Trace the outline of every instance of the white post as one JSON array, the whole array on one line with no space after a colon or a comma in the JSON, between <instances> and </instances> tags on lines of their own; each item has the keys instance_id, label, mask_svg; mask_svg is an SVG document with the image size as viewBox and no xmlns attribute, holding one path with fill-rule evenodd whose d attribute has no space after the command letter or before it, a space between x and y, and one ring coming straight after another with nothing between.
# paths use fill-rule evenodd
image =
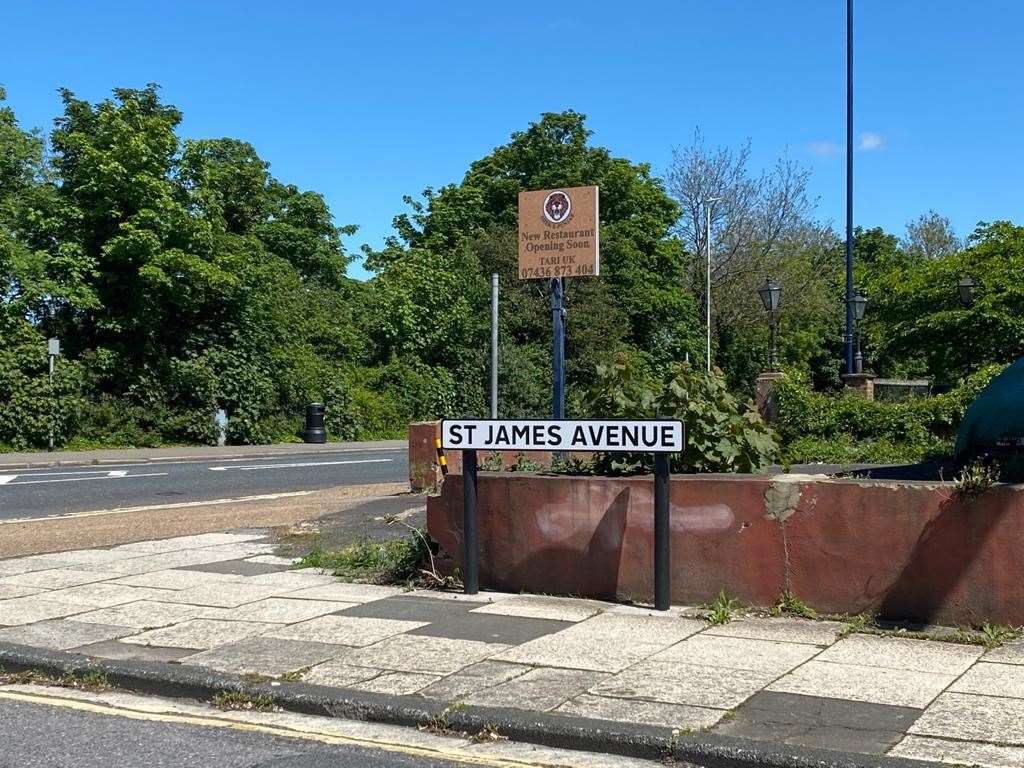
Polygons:
<instances>
[{"instance_id":1,"label":"white post","mask_svg":"<svg viewBox=\"0 0 1024 768\"><path fill-rule=\"evenodd\" d=\"M499 290L499 275L493 272L491 280L491 383L491 400L490 404L491 418L498 418L498 312Z\"/></svg>"}]
</instances>

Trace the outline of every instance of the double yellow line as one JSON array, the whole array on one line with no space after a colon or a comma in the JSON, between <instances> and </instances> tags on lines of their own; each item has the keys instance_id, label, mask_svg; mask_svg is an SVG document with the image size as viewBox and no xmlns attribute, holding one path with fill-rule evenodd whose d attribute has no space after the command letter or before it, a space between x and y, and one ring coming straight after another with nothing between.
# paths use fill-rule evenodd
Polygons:
<instances>
[{"instance_id":1,"label":"double yellow line","mask_svg":"<svg viewBox=\"0 0 1024 768\"><path fill-rule=\"evenodd\" d=\"M234 720L212 716L205 716L171 713L150 712L105 705L83 700L8 690L0 690L0 699L62 708L76 711L141 721L179 724L230 729L236 731L256 733L333 745L347 745L408 755L436 760L440 759L458 764L467 764L489 766L496 768L521 768L538 765L533 763L469 753L459 749L434 749L390 742L326 733L312 729L302 729Z\"/></svg>"}]
</instances>

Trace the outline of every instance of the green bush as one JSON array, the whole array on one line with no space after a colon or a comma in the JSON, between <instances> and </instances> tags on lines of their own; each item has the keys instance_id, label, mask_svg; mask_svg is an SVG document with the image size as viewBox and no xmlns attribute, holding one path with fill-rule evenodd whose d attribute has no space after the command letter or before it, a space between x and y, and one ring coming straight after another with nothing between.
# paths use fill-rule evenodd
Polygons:
<instances>
[{"instance_id":1,"label":"green bush","mask_svg":"<svg viewBox=\"0 0 1024 768\"><path fill-rule=\"evenodd\" d=\"M808 380L797 372L791 371L775 385L779 416L775 426L782 440L784 460L789 463L825 462L830 463L911 463L950 456L960 422L968 406L1003 366L993 365L985 367L963 380L959 386L949 392L933 397L894 402L870 401L849 392L837 395L812 391Z\"/></svg>"},{"instance_id":2,"label":"green bush","mask_svg":"<svg viewBox=\"0 0 1024 768\"><path fill-rule=\"evenodd\" d=\"M776 461L779 447L771 428L766 425L750 401L742 402L729 392L720 372L709 373L695 370L688 364L674 365L662 379L646 372L628 359L624 358L614 364L598 367L596 381L585 399L586 413L596 417L650 418L659 417L679 418L686 427L686 443L684 453L673 458L673 470L679 472L755 472ZM595 468L601 473L631 472L649 469L654 462L650 454L605 454L598 459Z\"/></svg>"}]
</instances>

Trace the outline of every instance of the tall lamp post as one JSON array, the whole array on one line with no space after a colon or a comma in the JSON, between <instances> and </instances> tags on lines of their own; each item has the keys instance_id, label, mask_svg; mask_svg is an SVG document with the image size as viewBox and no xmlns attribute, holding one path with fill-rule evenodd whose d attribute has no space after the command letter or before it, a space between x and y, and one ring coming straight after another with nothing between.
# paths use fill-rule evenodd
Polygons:
<instances>
[{"instance_id":1,"label":"tall lamp post","mask_svg":"<svg viewBox=\"0 0 1024 768\"><path fill-rule=\"evenodd\" d=\"M49 360L49 383L51 399L51 408L48 441L48 447L49 451L53 451L55 442L54 431L55 433L56 404L53 392L53 380L56 357L60 355L60 342L58 338L49 338L47 345L47 349Z\"/></svg>"},{"instance_id":2,"label":"tall lamp post","mask_svg":"<svg viewBox=\"0 0 1024 768\"><path fill-rule=\"evenodd\" d=\"M864 317L868 301L867 297L858 290L849 303L848 307L853 316L855 321L854 330L854 334L856 338L856 347L854 372L858 374L863 373L863 358L860 341L860 331L859 326Z\"/></svg>"},{"instance_id":3,"label":"tall lamp post","mask_svg":"<svg viewBox=\"0 0 1024 768\"><path fill-rule=\"evenodd\" d=\"M763 286L757 290L768 317L770 335L768 357L768 370L774 372L777 368L777 322L778 310L781 298L781 287L771 278L767 278Z\"/></svg>"},{"instance_id":4,"label":"tall lamp post","mask_svg":"<svg viewBox=\"0 0 1024 768\"><path fill-rule=\"evenodd\" d=\"M705 199L706 227L706 339L706 371L711 372L711 275L712 271L711 250L711 223L712 203L720 201L722 197L710 197Z\"/></svg>"},{"instance_id":5,"label":"tall lamp post","mask_svg":"<svg viewBox=\"0 0 1024 768\"><path fill-rule=\"evenodd\" d=\"M853 250L854 246L853 233L853 0L847 0L847 120L846 165L846 324L845 342L846 374L855 373L855 364L853 351L855 318L854 313L853 268Z\"/></svg>"}]
</instances>

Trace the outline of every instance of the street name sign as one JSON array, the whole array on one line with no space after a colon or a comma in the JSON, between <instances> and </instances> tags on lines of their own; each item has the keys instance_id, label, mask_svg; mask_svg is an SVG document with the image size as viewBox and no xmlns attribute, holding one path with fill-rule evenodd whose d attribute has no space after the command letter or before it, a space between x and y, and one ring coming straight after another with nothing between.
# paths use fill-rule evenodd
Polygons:
<instances>
[{"instance_id":1,"label":"street name sign","mask_svg":"<svg viewBox=\"0 0 1024 768\"><path fill-rule=\"evenodd\" d=\"M599 194L596 185L545 190L520 192L518 200L518 240L519 278L524 279L548 279L566 277L595 276L599 274Z\"/></svg>"},{"instance_id":2,"label":"street name sign","mask_svg":"<svg viewBox=\"0 0 1024 768\"><path fill-rule=\"evenodd\" d=\"M640 420L504 420L482 419L447 419L442 421L441 433L442 448L456 450L507 451L564 451L668 453L683 452L684 432L681 421L670 419Z\"/></svg>"}]
</instances>

